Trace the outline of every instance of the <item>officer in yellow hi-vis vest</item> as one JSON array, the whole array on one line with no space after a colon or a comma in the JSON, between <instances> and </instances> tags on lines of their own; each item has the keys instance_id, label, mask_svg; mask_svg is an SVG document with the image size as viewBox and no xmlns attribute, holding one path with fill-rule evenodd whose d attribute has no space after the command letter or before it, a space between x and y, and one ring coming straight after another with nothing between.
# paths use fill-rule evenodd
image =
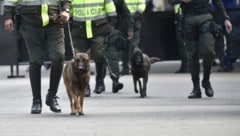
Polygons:
<instances>
[{"instance_id":1,"label":"officer in yellow hi-vis vest","mask_svg":"<svg viewBox=\"0 0 240 136\"><path fill-rule=\"evenodd\" d=\"M122 75L129 74L129 67L130 51L132 47L134 47L139 46L140 40L140 32L142 20L142 15L145 10L146 6L146 1L144 0L125 0L125 2L128 8L134 19L134 30L133 37L130 41L129 47L127 51L122 52L122 56L121 57L123 62L122 67L123 67L121 73Z\"/></svg>"},{"instance_id":2,"label":"officer in yellow hi-vis vest","mask_svg":"<svg viewBox=\"0 0 240 136\"><path fill-rule=\"evenodd\" d=\"M13 19L14 15L14 11L17 11L20 17L16 17L18 18L19 31L20 35L24 38L28 51L30 68L29 69L29 74L32 91L33 98L33 102L31 110L31 114L40 114L42 111L41 88L41 66L43 63L46 54L48 54L51 64L50 83L47 96L46 97L46 103L52 111L57 113L62 112L57 100L58 97L56 96L62 72L63 67L64 55L64 36L63 29L60 25L61 22L67 22L69 19L69 10L71 2L70 0L5 0L4 8L5 28L6 31L11 32L15 29L13 23Z\"/></svg>"},{"instance_id":3,"label":"officer in yellow hi-vis vest","mask_svg":"<svg viewBox=\"0 0 240 136\"><path fill-rule=\"evenodd\" d=\"M96 84L94 92L98 94L102 93L105 89L104 81L105 71L105 61L104 57L105 45L105 36L113 32L115 23L116 23L116 10L114 4L112 0L72 0L72 10L71 8L73 19L72 28L72 32L71 30L74 46L77 50L81 52L85 52L89 50L90 48L91 52L91 56L94 61L95 61L96 71ZM88 88L85 93L90 95L90 89Z\"/></svg>"}]
</instances>

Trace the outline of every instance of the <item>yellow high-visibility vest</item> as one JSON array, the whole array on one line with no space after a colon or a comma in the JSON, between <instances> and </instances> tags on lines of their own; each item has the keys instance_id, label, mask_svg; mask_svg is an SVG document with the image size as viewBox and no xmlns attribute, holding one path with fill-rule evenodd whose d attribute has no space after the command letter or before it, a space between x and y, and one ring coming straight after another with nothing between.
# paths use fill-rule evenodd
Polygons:
<instances>
[{"instance_id":1,"label":"yellow high-visibility vest","mask_svg":"<svg viewBox=\"0 0 240 136\"><path fill-rule=\"evenodd\" d=\"M112 0L72 0L72 7L71 12L74 21L85 22L86 24L86 28L87 38L91 38L93 37L92 28L92 21L93 21L105 18L109 16L116 16L116 9L114 4Z\"/></svg>"},{"instance_id":2,"label":"yellow high-visibility vest","mask_svg":"<svg viewBox=\"0 0 240 136\"><path fill-rule=\"evenodd\" d=\"M125 0L125 2L128 8L131 13L131 14L135 14L137 12L143 13L145 11L146 7L146 1L144 0Z\"/></svg>"}]
</instances>

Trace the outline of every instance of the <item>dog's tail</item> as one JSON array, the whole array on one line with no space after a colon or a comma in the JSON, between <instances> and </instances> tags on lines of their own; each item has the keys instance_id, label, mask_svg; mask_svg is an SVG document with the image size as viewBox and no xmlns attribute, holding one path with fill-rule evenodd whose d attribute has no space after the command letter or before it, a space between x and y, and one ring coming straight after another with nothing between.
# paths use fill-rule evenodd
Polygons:
<instances>
[{"instance_id":1,"label":"dog's tail","mask_svg":"<svg viewBox=\"0 0 240 136\"><path fill-rule=\"evenodd\" d=\"M156 62L160 61L160 58L156 57L150 57L152 58L148 58L150 59L150 63L152 64Z\"/></svg>"}]
</instances>

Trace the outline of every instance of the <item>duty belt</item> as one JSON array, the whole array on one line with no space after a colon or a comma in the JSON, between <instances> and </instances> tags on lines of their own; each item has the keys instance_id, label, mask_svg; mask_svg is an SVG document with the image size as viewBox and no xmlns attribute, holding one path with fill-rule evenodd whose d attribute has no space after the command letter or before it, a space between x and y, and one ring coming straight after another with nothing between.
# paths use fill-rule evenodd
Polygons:
<instances>
[{"instance_id":1,"label":"duty belt","mask_svg":"<svg viewBox=\"0 0 240 136\"><path fill-rule=\"evenodd\" d=\"M186 9L188 10L184 10L183 13L185 15L198 15L205 14L209 13L209 10L207 9L203 10L191 9Z\"/></svg>"}]
</instances>

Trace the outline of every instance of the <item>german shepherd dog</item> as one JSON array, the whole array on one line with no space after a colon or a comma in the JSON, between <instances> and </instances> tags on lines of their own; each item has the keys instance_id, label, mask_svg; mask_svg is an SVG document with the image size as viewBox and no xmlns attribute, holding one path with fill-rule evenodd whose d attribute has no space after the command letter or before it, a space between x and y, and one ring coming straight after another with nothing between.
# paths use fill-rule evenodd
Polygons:
<instances>
[{"instance_id":1,"label":"german shepherd dog","mask_svg":"<svg viewBox=\"0 0 240 136\"><path fill-rule=\"evenodd\" d=\"M83 108L83 104L85 92L85 90L89 83L90 77L90 61L87 53L80 53L78 52L69 63L67 63L64 69L63 73L64 85L65 83L67 93L70 101L71 111L70 115L76 115L77 113L80 115L84 115Z\"/></svg>"},{"instance_id":2,"label":"german shepherd dog","mask_svg":"<svg viewBox=\"0 0 240 136\"><path fill-rule=\"evenodd\" d=\"M148 55L144 54L138 47L136 47L132 49L131 54L131 72L133 77L134 87L135 93L138 93L137 83L138 81L140 93L140 97L143 98L147 96L146 89L147 89L148 75L150 69L152 64L161 60L157 57L153 57L149 58ZM141 82L140 78L143 78L143 85Z\"/></svg>"}]
</instances>

